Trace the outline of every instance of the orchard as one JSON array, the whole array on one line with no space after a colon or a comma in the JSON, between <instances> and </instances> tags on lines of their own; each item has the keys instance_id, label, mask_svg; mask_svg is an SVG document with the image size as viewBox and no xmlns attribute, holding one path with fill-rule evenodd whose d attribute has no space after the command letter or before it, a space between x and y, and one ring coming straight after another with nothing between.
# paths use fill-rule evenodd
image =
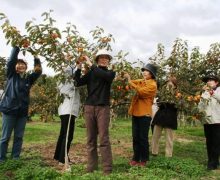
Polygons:
<instances>
[{"instance_id":1,"label":"orchard","mask_svg":"<svg viewBox=\"0 0 220 180\"><path fill-rule=\"evenodd\" d=\"M47 66L53 68L56 74L54 77L42 77L36 84L32 91L31 96L30 116L34 114L41 114L42 120L46 122L48 118L51 119L56 113L57 106L62 98L56 96L56 82L61 81L65 81L64 70L65 66L70 66L75 67L79 61L84 61L83 55L86 55L93 59L98 49L105 48L111 51L115 40L112 34L106 34L103 28L98 27L90 31L91 39L89 40L82 36L78 31L76 26L68 22L66 26L63 30L56 27L56 21L52 16L52 11L42 13L42 22L37 23L33 20L25 22L25 33L21 33L19 29L11 24L9 20L5 14L0 13L1 27L8 45L15 46L19 46L24 56L28 53L39 56L43 61L47 63ZM201 78L206 75L213 72L220 73L220 43L211 43L209 51L205 54L200 53L199 47L195 47L190 51L188 47L187 41L177 38L174 42L170 55L165 57L165 48L162 44L158 44L156 52L148 60L140 61L127 59L128 54L121 50L117 53L114 52L115 56L110 68L115 70L117 74L112 86L111 106L112 110L112 118L121 117L126 117L129 103L134 92L128 85L123 76L125 72L129 73L133 79L141 78L140 68L145 63L150 62L154 64L158 67L158 75L157 80L159 85L158 94L162 93L161 87L169 77L176 76L178 83L178 87L175 96L164 95L164 101L174 102L179 109L180 118L186 122L191 122L199 120L204 121L203 113L198 111L197 106L200 99L201 89L203 85ZM1 57L0 70L0 78L1 82L0 86L3 87L5 68L5 58ZM86 95L84 89L81 92L83 101ZM84 73L87 73L88 67L84 66Z\"/></svg>"},{"instance_id":2,"label":"orchard","mask_svg":"<svg viewBox=\"0 0 220 180\"><path fill-rule=\"evenodd\" d=\"M37 24L35 20L27 21L24 26L25 32L21 32L18 28L12 25L7 17L4 13L0 13L0 26L7 42L8 47L16 46L20 47L21 52L25 56L31 54L40 58L42 62L54 70L55 76L49 76L44 74L39 78L31 90L30 96L31 100L29 110L29 119L37 118L37 121L30 121L26 126L22 156L19 160L9 159L4 163L0 163L0 176L4 179L115 179L215 179L219 179L219 172L208 172L206 169L206 162L207 158L206 154L204 132L203 127L198 125L202 123L206 118L203 112L199 111L197 107L201 97L202 88L204 85L201 78L214 72L220 75L220 43L213 43L206 54L201 53L199 47L189 48L187 41L178 38L174 41L170 54L167 55L165 47L161 44L157 45L155 53L150 57L142 61L128 58L129 53L122 50L118 52L111 52L114 56L109 68L117 72L111 88L111 123L113 128L109 129L111 136L111 140L114 163L113 164L113 173L107 177L103 175L99 169L91 173L85 173L85 165L87 161L86 134L85 122L82 115L83 111L83 105L81 108L81 116L77 118L74 134L74 138L68 155L72 164L70 172L63 171L62 167L53 158L56 142L60 128L60 121L57 120L57 109L63 98L57 90L57 83L66 81L67 77L64 74L64 70L67 66L76 67L77 63L85 61L84 54L94 60L95 55L99 49L105 48L111 51L115 41L113 35L105 32L103 28L97 26L90 32L91 38L87 39L78 31L76 25L68 22L63 29L56 27L56 20L52 17L53 11L42 13L42 18ZM128 109L131 99L135 92L128 84L124 76L125 73L129 73L132 79L142 78L141 71L141 67L146 63L154 63L157 67L157 79L158 89L157 96L162 97L162 101L167 102L175 103L179 110L178 119L179 126L175 133L174 154L173 158L167 158L160 154L156 157L152 155L146 167L131 167L128 162L132 155L132 130L128 115ZM0 55L0 90L4 88L6 80L6 62L7 58ZM172 93L167 93L163 88L167 80L173 78L177 78L177 89ZM82 105L87 95L86 87L80 87ZM84 63L83 70L84 75L88 72L88 68ZM163 138L162 141L161 147L165 147L165 142ZM161 149L163 154L165 148ZM148 137L152 137L151 132Z\"/></svg>"}]
</instances>

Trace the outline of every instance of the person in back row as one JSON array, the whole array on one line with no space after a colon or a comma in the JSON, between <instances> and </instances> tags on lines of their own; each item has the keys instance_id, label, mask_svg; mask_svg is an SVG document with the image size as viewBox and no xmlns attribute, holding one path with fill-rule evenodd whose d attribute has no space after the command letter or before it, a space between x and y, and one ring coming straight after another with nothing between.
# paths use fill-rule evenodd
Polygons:
<instances>
[{"instance_id":1,"label":"person in back row","mask_svg":"<svg viewBox=\"0 0 220 180\"><path fill-rule=\"evenodd\" d=\"M177 130L177 108L175 104L175 97L177 89L177 81L175 77L169 77L169 78L166 82L160 89L160 95L158 98L158 106L159 108L155 115L153 119L152 124L154 126L152 140L152 155L156 156L157 154L158 156L159 148L159 141L163 130L164 128L166 138L165 147L165 156L168 157L172 157L173 153L173 146L174 134L173 130Z\"/></svg>"}]
</instances>

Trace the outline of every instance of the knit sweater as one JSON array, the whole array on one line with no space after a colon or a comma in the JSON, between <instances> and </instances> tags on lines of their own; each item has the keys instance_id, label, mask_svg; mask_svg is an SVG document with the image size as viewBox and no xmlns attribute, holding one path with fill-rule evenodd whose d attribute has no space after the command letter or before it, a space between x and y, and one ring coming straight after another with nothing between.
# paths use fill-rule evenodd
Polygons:
<instances>
[{"instance_id":1,"label":"knit sweater","mask_svg":"<svg viewBox=\"0 0 220 180\"><path fill-rule=\"evenodd\" d=\"M129 85L136 91L136 93L132 99L132 101L129 110L129 114L133 116L151 116L152 114L152 107L154 98L156 95L157 88L156 81L153 79L146 80L142 79L137 79L139 80L133 80L129 81Z\"/></svg>"}]
</instances>

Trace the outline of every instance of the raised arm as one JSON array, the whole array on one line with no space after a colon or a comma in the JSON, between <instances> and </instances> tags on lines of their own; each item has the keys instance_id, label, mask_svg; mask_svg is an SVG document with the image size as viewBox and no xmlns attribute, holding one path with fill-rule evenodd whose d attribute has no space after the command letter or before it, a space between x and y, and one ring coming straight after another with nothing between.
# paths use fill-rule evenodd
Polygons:
<instances>
[{"instance_id":1,"label":"raised arm","mask_svg":"<svg viewBox=\"0 0 220 180\"><path fill-rule=\"evenodd\" d=\"M9 58L7 62L7 68L6 72L7 78L8 78L13 75L16 71L15 72L15 67L17 62L18 56L20 50L19 47L15 46L12 50Z\"/></svg>"},{"instance_id":2,"label":"raised arm","mask_svg":"<svg viewBox=\"0 0 220 180\"><path fill-rule=\"evenodd\" d=\"M74 76L75 82L75 86L77 87L82 86L87 84L89 77L89 73L88 73L81 77L81 69L77 69L75 73L75 78Z\"/></svg>"},{"instance_id":3,"label":"raised arm","mask_svg":"<svg viewBox=\"0 0 220 180\"><path fill-rule=\"evenodd\" d=\"M219 86L212 96L220 103L220 88Z\"/></svg>"},{"instance_id":4,"label":"raised arm","mask_svg":"<svg viewBox=\"0 0 220 180\"><path fill-rule=\"evenodd\" d=\"M39 78L42 73L42 69L40 59L36 57L34 57L34 70L30 75L30 84L33 85L35 81Z\"/></svg>"},{"instance_id":5,"label":"raised arm","mask_svg":"<svg viewBox=\"0 0 220 180\"><path fill-rule=\"evenodd\" d=\"M157 87L155 82L150 82L146 84L141 86L139 85L137 85L131 81L129 81L129 85L136 90L139 96L144 98L145 97L151 97L151 96L156 94Z\"/></svg>"},{"instance_id":6,"label":"raised arm","mask_svg":"<svg viewBox=\"0 0 220 180\"><path fill-rule=\"evenodd\" d=\"M92 64L91 69L94 73L94 75L106 81L111 83L115 77L115 72L111 71L106 71L100 68L95 65L93 65Z\"/></svg>"},{"instance_id":7,"label":"raised arm","mask_svg":"<svg viewBox=\"0 0 220 180\"><path fill-rule=\"evenodd\" d=\"M85 58L85 63L90 67L90 71L92 71L96 77L98 77L104 80L105 81L109 82L111 83L115 77L115 72L111 71L106 71L100 68L93 64L92 63L88 56L83 56L84 60Z\"/></svg>"}]
</instances>

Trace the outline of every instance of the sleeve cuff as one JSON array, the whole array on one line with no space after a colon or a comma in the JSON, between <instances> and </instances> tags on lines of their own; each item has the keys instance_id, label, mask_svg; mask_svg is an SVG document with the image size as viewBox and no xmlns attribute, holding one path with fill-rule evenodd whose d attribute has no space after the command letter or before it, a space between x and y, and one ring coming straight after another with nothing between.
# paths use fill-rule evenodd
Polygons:
<instances>
[{"instance_id":1,"label":"sleeve cuff","mask_svg":"<svg viewBox=\"0 0 220 180\"><path fill-rule=\"evenodd\" d=\"M94 63L90 68L92 70L97 67Z\"/></svg>"}]
</instances>

